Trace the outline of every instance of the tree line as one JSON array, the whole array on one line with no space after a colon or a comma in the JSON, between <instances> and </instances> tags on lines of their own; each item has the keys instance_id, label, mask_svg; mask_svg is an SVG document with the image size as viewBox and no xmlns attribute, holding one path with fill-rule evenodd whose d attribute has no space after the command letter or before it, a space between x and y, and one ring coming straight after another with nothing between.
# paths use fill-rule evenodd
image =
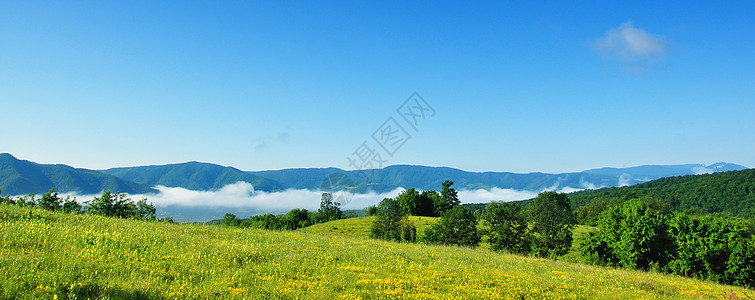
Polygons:
<instances>
[{"instance_id":1,"label":"tree line","mask_svg":"<svg viewBox=\"0 0 755 300\"><path fill-rule=\"evenodd\" d=\"M580 250L588 262L603 265L633 269L661 271L689 277L748 287L755 287L755 229L751 221L719 214L695 215L674 211L647 198L640 198L635 195L627 195L621 202L610 207L600 214L598 221L598 230L589 234L580 246Z\"/></svg>"},{"instance_id":2,"label":"tree line","mask_svg":"<svg viewBox=\"0 0 755 300\"><path fill-rule=\"evenodd\" d=\"M223 226L246 228L256 228L272 230L294 230L310 226L316 224L346 218L347 216L340 208L341 204L333 199L332 193L323 193L321 196L320 208L314 212L299 208L290 210L287 214L281 215L266 214L262 215L252 216L247 219L240 219L235 215L231 213L226 213L219 223Z\"/></svg>"},{"instance_id":3,"label":"tree line","mask_svg":"<svg viewBox=\"0 0 755 300\"><path fill-rule=\"evenodd\" d=\"M127 218L143 220L156 220L156 208L145 198L136 202L132 201L126 193L104 191L102 195L91 200L83 202L85 205L80 204L75 197L66 196L63 200L54 189L50 189L47 193L43 194L38 200L33 193L15 198L8 196L4 197L0 196L0 203L15 205L23 207L36 207L51 211L58 211L77 214L89 214L106 216L110 217ZM162 221L172 222L172 218L167 218Z\"/></svg>"},{"instance_id":4,"label":"tree line","mask_svg":"<svg viewBox=\"0 0 755 300\"><path fill-rule=\"evenodd\" d=\"M694 215L722 213L732 216L751 219L755 219L755 169L733 171L709 174L681 176L663 178L631 186L606 188L578 192L570 194L579 223L593 226L597 225L600 214L609 207L617 204L628 195L634 195L638 197L654 199L662 199L672 210Z\"/></svg>"},{"instance_id":5,"label":"tree line","mask_svg":"<svg viewBox=\"0 0 755 300\"><path fill-rule=\"evenodd\" d=\"M419 193L413 188L404 191L395 198L386 198L376 206L368 207L368 214L376 216L371 226L371 237L379 239L407 242L414 242L418 241L430 244L453 245L472 247L477 247L484 235L488 236L492 250L546 257L556 257L567 253L571 247L572 239L572 229L576 221L566 194L553 192L541 192L524 211L520 205L515 203L493 202L489 203L481 214L476 214L461 205L456 192L452 186L454 181L444 181L440 193L431 190ZM439 216L439 221L426 230L423 235L418 237L413 223L409 220L408 216ZM478 224L482 225L482 229L478 229Z\"/></svg>"}]
</instances>

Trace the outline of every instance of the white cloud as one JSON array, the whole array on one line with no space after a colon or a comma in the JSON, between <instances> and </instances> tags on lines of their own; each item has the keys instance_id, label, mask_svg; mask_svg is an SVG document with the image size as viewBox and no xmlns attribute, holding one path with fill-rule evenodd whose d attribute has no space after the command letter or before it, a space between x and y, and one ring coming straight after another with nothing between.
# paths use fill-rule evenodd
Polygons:
<instances>
[{"instance_id":1,"label":"white cloud","mask_svg":"<svg viewBox=\"0 0 755 300\"><path fill-rule=\"evenodd\" d=\"M618 182L618 186L621 187L628 186L633 184L633 179L631 175L625 173L620 176Z\"/></svg>"},{"instance_id":2,"label":"white cloud","mask_svg":"<svg viewBox=\"0 0 755 300\"><path fill-rule=\"evenodd\" d=\"M605 57L617 60L627 68L636 70L649 68L654 64L663 61L670 48L670 41L664 37L651 34L642 29L634 27L631 21L622 24L617 28L611 29L603 36L597 39L594 43L594 47Z\"/></svg>"},{"instance_id":3,"label":"white cloud","mask_svg":"<svg viewBox=\"0 0 755 300\"><path fill-rule=\"evenodd\" d=\"M715 170L708 168L704 166L699 166L701 167L693 167L692 170L696 175L709 174L714 173L715 171Z\"/></svg>"},{"instance_id":4,"label":"white cloud","mask_svg":"<svg viewBox=\"0 0 755 300\"><path fill-rule=\"evenodd\" d=\"M530 199L537 196L537 192L509 189L503 189L495 187L489 190L482 189L474 190L462 190L458 191L458 198L463 203L485 203L493 201L502 201L506 202L513 201Z\"/></svg>"}]
</instances>

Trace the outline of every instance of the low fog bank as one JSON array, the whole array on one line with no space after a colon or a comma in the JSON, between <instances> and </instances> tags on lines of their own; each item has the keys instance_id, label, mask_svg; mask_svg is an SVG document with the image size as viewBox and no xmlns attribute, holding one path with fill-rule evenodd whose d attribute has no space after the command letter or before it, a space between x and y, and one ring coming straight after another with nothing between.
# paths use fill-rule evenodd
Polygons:
<instances>
[{"instance_id":1,"label":"low fog bank","mask_svg":"<svg viewBox=\"0 0 755 300\"><path fill-rule=\"evenodd\" d=\"M157 209L158 217L170 217L180 222L202 222L222 218L225 213L231 213L240 218L246 218L250 216L268 213L283 214L294 208L303 208L314 212L318 209L323 191L317 190L294 189L277 192L256 191L251 183L243 182L238 182L214 191L195 191L182 188L159 186L154 187L160 192L153 194L142 194L128 195L134 202L146 197ZM493 201L514 201L535 198L540 191L528 191L497 188L472 190L458 190L458 197L462 203L487 203ZM333 192L334 200L340 203L343 210L359 210L378 203L385 198L393 198L406 189L398 188L386 193L374 193L356 194L344 191ZM79 202L89 201L98 195L85 195L67 194L72 197L76 197ZM573 192L581 189L567 187L559 189L548 189L562 192Z\"/></svg>"}]
</instances>

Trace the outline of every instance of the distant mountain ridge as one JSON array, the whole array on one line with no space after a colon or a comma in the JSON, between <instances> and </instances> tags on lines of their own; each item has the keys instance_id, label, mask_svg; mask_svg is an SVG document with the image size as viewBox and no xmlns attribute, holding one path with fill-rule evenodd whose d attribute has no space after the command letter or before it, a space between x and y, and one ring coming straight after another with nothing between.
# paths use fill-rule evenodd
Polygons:
<instances>
[{"instance_id":1,"label":"distant mountain ridge","mask_svg":"<svg viewBox=\"0 0 755 300\"><path fill-rule=\"evenodd\" d=\"M61 164L51 165L39 164L24 160L20 160L7 153L0 153L0 189L4 195L18 195L30 193L41 194L46 192L53 188L59 192L75 192L81 194L94 194L102 192L103 190L120 191L125 193L138 194L157 193L151 186L122 179L118 177L91 170L75 168Z\"/></svg>"},{"instance_id":2,"label":"distant mountain ridge","mask_svg":"<svg viewBox=\"0 0 755 300\"><path fill-rule=\"evenodd\" d=\"M260 176L244 172L232 167L226 167L213 164L196 162L189 162L176 164L148 166L117 168L102 170L101 172L122 178L123 179L153 186L160 185L170 187L180 187L192 190L198 190L202 191L219 189L226 185L235 183L241 181L251 183L256 189L265 191L280 190L284 188L276 182Z\"/></svg>"},{"instance_id":3,"label":"distant mountain ridge","mask_svg":"<svg viewBox=\"0 0 755 300\"><path fill-rule=\"evenodd\" d=\"M0 154L0 189L6 194L44 193L52 186L59 192L98 193L105 189L130 193L155 193L154 186L178 187L198 191L215 190L240 181L251 183L255 190L269 192L291 189L302 189L328 191L345 190L357 193L376 192L388 192L400 187L414 187L422 190L439 189L443 180L453 180L456 190L472 190L497 188L533 191L591 189L630 185L664 177L747 169L739 164L719 163L707 166L699 164L675 165L652 165L624 168L603 168L570 173L550 174L546 173L470 172L448 167L436 167L405 165L394 165L380 169L359 171L334 168L309 168L257 171L242 171L235 168L208 163L194 162L160 165L113 168L99 171L73 168L65 165L43 165L17 159L9 154Z\"/></svg>"}]
</instances>

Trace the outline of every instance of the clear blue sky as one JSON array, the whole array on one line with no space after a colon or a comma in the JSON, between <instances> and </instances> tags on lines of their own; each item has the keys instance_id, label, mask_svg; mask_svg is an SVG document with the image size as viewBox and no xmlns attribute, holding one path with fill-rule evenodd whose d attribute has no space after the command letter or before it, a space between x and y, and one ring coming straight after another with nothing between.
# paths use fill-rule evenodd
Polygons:
<instances>
[{"instance_id":1,"label":"clear blue sky","mask_svg":"<svg viewBox=\"0 0 755 300\"><path fill-rule=\"evenodd\" d=\"M412 164L454 167L472 171L561 172L601 167L658 164L734 162L755 168L755 29L753 1L700 3L685 1L670 3L625 1L621 3L571 1L530 4L430 2L407 4L402 1L367 4L360 1L295 4L250 1L200 2L124 1L1 1L0 10L0 151L40 163L61 163L93 169L197 160L252 170L330 166L352 169L347 159L363 142L381 152L370 136L390 116L403 123L395 109L416 90L437 112L421 122L417 132L403 124L412 136L392 157L382 153L385 164Z\"/></svg>"}]
</instances>

